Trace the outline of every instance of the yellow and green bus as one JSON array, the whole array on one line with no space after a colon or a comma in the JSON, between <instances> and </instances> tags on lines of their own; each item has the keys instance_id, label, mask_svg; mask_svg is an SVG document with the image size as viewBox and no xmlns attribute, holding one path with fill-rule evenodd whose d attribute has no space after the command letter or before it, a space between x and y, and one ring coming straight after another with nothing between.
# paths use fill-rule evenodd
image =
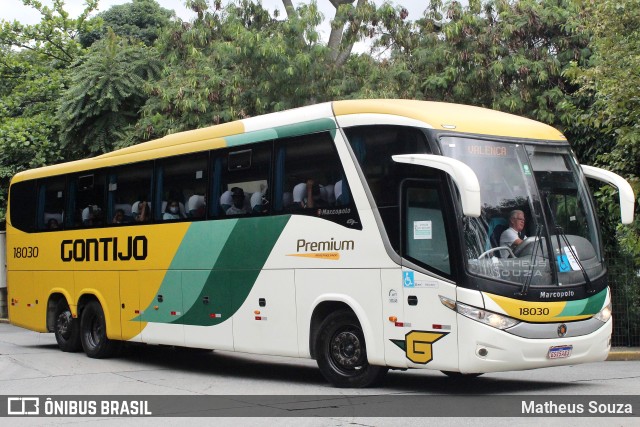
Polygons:
<instances>
[{"instance_id":1,"label":"yellow and green bus","mask_svg":"<svg viewBox=\"0 0 640 427\"><path fill-rule=\"evenodd\" d=\"M556 129L528 119L472 106L407 100L356 100L325 103L180 133L88 159L26 171L12 178L7 216L7 273L10 322L42 333L53 332L62 351L81 351L94 358L110 357L123 341L316 359L326 380L339 387L366 387L380 380L388 369L428 368L454 375L467 375L605 360L609 350L612 327L610 295L598 226L585 176L613 183L620 191L622 223L633 220L634 194L624 179L601 169L578 165L566 139ZM504 241L509 234L519 233L513 242Z\"/></svg>"}]
</instances>

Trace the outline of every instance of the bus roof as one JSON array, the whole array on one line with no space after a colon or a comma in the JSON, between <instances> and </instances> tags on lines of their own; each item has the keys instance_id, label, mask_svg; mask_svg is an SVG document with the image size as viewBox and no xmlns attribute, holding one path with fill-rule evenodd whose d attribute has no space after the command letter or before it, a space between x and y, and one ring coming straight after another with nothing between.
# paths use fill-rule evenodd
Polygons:
<instances>
[{"instance_id":1,"label":"bus roof","mask_svg":"<svg viewBox=\"0 0 640 427\"><path fill-rule=\"evenodd\" d=\"M105 167L206 150L241 145L253 142L326 130L336 130L336 118L360 114L388 115L392 124L392 116L424 122L425 127L455 132L555 142L566 142L565 137L557 130L550 126L527 118L474 106L428 101L379 99L375 100L352 100L328 102L254 117L223 124L177 133L91 158L21 172L14 177L14 182L35 178Z\"/></svg>"}]
</instances>

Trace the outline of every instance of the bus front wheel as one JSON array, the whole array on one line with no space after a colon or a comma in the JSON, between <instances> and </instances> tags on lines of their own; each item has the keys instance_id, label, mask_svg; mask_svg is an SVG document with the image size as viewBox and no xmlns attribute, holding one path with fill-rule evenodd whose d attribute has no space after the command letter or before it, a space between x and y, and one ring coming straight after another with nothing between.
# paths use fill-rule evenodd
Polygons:
<instances>
[{"instance_id":1,"label":"bus front wheel","mask_svg":"<svg viewBox=\"0 0 640 427\"><path fill-rule=\"evenodd\" d=\"M99 302L95 301L91 301L85 307L82 313L80 325L82 346L88 357L101 359L111 357L116 349L118 343L107 338L105 316L102 308Z\"/></svg>"},{"instance_id":2,"label":"bus front wheel","mask_svg":"<svg viewBox=\"0 0 640 427\"><path fill-rule=\"evenodd\" d=\"M317 362L321 372L326 379L335 386L343 388L349 387L356 388L371 386L380 381L389 369L385 367L375 366L368 363L364 336L357 318L353 313L346 311L338 311L327 316L320 326L317 349Z\"/></svg>"},{"instance_id":3,"label":"bus front wheel","mask_svg":"<svg viewBox=\"0 0 640 427\"><path fill-rule=\"evenodd\" d=\"M63 298L57 303L54 318L54 334L60 350L67 352L76 352L82 349L80 338L80 323L78 319L74 319L67 303Z\"/></svg>"}]
</instances>

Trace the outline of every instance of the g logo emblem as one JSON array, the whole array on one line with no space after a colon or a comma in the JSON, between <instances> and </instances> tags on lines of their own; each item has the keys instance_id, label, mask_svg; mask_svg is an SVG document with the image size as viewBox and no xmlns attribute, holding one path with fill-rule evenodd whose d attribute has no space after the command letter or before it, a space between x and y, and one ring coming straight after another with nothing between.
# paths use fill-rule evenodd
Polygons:
<instances>
[{"instance_id":1,"label":"g logo emblem","mask_svg":"<svg viewBox=\"0 0 640 427\"><path fill-rule=\"evenodd\" d=\"M420 331L411 331L405 335L405 340L391 340L392 342L405 351L407 358L411 361L418 364L426 364L433 360L433 353L432 344L449 333Z\"/></svg>"}]
</instances>

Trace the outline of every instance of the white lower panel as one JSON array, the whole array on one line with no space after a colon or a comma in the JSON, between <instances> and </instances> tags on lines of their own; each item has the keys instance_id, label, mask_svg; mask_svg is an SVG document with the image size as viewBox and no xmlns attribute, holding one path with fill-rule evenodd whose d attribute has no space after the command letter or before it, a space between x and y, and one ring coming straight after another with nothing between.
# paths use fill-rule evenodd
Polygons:
<instances>
[{"instance_id":1,"label":"white lower panel","mask_svg":"<svg viewBox=\"0 0 640 427\"><path fill-rule=\"evenodd\" d=\"M601 361L605 360L610 349L610 339L612 331L612 322L610 321L601 328L591 334L579 337L550 339L525 339L485 325L462 316L458 314L460 352L459 356L460 372L467 373L492 372L529 369ZM568 358L551 359L547 357L550 346L573 345L571 354ZM479 356L478 351L482 348L487 350L486 356Z\"/></svg>"}]
</instances>

